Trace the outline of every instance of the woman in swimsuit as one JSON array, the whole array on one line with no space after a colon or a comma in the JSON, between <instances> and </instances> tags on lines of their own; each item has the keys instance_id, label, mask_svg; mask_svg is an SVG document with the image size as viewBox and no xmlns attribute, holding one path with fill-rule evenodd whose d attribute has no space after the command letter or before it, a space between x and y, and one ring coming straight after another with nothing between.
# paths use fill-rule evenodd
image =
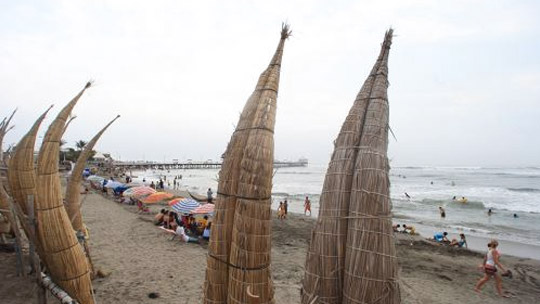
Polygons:
<instances>
[{"instance_id":1,"label":"woman in swimsuit","mask_svg":"<svg viewBox=\"0 0 540 304\"><path fill-rule=\"evenodd\" d=\"M484 269L484 277L479 280L475 287L475 291L479 292L484 284L489 281L492 276L495 280L495 285L499 296L504 297L510 297L502 292L502 281L501 276L497 273L499 267L502 272L506 272L505 267L500 263L499 259L500 255L498 251L497 252L498 241L492 240L488 245L488 251L484 259L483 265L479 266Z\"/></svg>"}]
</instances>

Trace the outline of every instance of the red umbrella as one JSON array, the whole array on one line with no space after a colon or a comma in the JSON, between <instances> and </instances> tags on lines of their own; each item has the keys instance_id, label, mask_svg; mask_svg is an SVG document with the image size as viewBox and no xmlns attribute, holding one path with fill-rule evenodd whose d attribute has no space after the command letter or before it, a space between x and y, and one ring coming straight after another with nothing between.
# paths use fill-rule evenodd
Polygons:
<instances>
[{"instance_id":1,"label":"red umbrella","mask_svg":"<svg viewBox=\"0 0 540 304\"><path fill-rule=\"evenodd\" d=\"M194 214L209 214L214 213L215 205L210 203L202 205L199 207L195 208L192 212Z\"/></svg>"}]
</instances>

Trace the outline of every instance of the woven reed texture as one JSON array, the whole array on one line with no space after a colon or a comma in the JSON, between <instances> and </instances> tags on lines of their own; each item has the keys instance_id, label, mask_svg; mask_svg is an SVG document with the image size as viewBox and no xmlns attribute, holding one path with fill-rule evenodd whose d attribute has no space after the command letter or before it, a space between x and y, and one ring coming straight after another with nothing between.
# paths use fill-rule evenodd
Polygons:
<instances>
[{"instance_id":1,"label":"woven reed texture","mask_svg":"<svg viewBox=\"0 0 540 304\"><path fill-rule=\"evenodd\" d=\"M388 30L382 47L384 54L381 64L376 73L374 84L370 95L365 97L369 102L363 125L363 131L355 166L349 208L349 213L343 294L343 303L349 304L360 303L372 303L389 304L400 303L400 294L397 277L398 265L392 227L390 194L389 165L387 156L389 121L389 108L387 92L388 84L388 59L392 37L392 30Z\"/></svg>"},{"instance_id":2,"label":"woven reed texture","mask_svg":"<svg viewBox=\"0 0 540 304\"><path fill-rule=\"evenodd\" d=\"M4 160L3 140L5 136L13 127L12 125L10 128L10 123L12 119L16 112L15 109L10 116L3 119L0 123L0 164L3 164ZM3 178L0 177L0 209L6 210L10 210L9 201L9 194L5 191ZM12 215L7 212L2 212L5 218L6 218L10 221Z\"/></svg>"},{"instance_id":3,"label":"woven reed texture","mask_svg":"<svg viewBox=\"0 0 540 304\"><path fill-rule=\"evenodd\" d=\"M37 236L44 252L42 258L47 266L54 281L73 297L81 304L94 303L89 266L83 249L78 242L63 203L62 193L58 168L60 140L68 117L76 103L90 84L89 82L81 92L64 107L49 127L46 133L38 155L37 178L37 198L36 202L37 228Z\"/></svg>"},{"instance_id":4,"label":"woven reed texture","mask_svg":"<svg viewBox=\"0 0 540 304\"><path fill-rule=\"evenodd\" d=\"M271 233L271 195L273 164L273 132L275 121L277 94L279 86L279 77L284 44L290 33L288 26L283 25L279 45L267 69L260 75L256 88L245 105L236 128L228 145L219 178L218 195L209 246L204 294L204 303L252 303L247 291L248 287L251 294L259 296L259 303L273 303L273 288L270 269Z\"/></svg>"},{"instance_id":5,"label":"woven reed texture","mask_svg":"<svg viewBox=\"0 0 540 304\"><path fill-rule=\"evenodd\" d=\"M382 48L379 56L370 74L364 83L349 112L334 143L334 150L326 174L320 199L319 215L315 226L312 232L312 236L307 256L305 269L305 277L303 282L302 303L312 303L313 299L317 297L319 303L341 303L342 299L343 276L345 257L349 208L354 166L358 152L363 127L363 123L368 104L366 96L370 95L375 80L376 72L381 64L384 52Z\"/></svg>"},{"instance_id":6,"label":"woven reed texture","mask_svg":"<svg viewBox=\"0 0 540 304\"><path fill-rule=\"evenodd\" d=\"M65 199L66 203L66 209L74 230L85 232L82 216L80 210L80 190L82 175L88 159L91 156L92 150L100 138L110 125L120 117L119 115L112 120L91 139L85 146L81 152L74 166L70 177L66 187L66 195Z\"/></svg>"},{"instance_id":7,"label":"woven reed texture","mask_svg":"<svg viewBox=\"0 0 540 304\"><path fill-rule=\"evenodd\" d=\"M52 107L51 106L37 119L31 128L16 145L9 163L8 170L8 177L11 190L11 194L16 204L20 206L24 213L27 214L27 199L28 195L32 195L36 198L36 175L34 163L34 150L37 133L42 122Z\"/></svg>"},{"instance_id":8,"label":"woven reed texture","mask_svg":"<svg viewBox=\"0 0 540 304\"><path fill-rule=\"evenodd\" d=\"M371 123L375 120L384 118L377 118L384 113L376 113L370 106L376 93L381 93L380 74L387 65L388 52L391 40L392 29L385 34L385 39L377 60L354 102L334 144L335 148L327 172L321 195L319 216L312 233L312 237L307 255L301 300L303 304L312 303L344 303L349 295L344 293L344 275L351 272L347 263L346 254L350 246L348 236L352 230L357 229L357 221L351 225L351 218L358 217L357 210L358 172L363 172L358 161L366 158L364 149L365 141L364 134L372 132ZM388 113L386 112L386 122L385 129L388 125ZM351 215L351 204L355 206ZM380 186L387 187L387 183Z\"/></svg>"}]
</instances>

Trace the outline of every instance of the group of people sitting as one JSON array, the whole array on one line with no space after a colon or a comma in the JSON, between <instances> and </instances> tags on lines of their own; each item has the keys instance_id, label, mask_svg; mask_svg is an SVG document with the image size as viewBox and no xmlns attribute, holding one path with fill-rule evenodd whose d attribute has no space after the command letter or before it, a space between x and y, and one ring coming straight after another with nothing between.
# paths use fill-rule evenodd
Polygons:
<instances>
[{"instance_id":1,"label":"group of people sitting","mask_svg":"<svg viewBox=\"0 0 540 304\"><path fill-rule=\"evenodd\" d=\"M173 211L169 211L165 209L163 209L154 217L154 223L156 226L160 226L167 230L172 231L177 235L185 242L199 243L199 237L203 239L209 240L212 223L209 220L208 216L205 216L201 219L196 219L193 215L183 216Z\"/></svg>"},{"instance_id":2,"label":"group of people sitting","mask_svg":"<svg viewBox=\"0 0 540 304\"><path fill-rule=\"evenodd\" d=\"M410 225L403 224L403 225L398 224L394 224L392 227L394 232L407 233L411 235L416 235L416 231L414 226Z\"/></svg>"},{"instance_id":3,"label":"group of people sitting","mask_svg":"<svg viewBox=\"0 0 540 304\"><path fill-rule=\"evenodd\" d=\"M459 235L460 239L454 238L450 241L448 238L448 233L446 232L439 232L434 234L433 240L434 240L439 243L444 245L448 245L454 247L459 247L459 248L463 247L467 248L467 242L464 233L460 233Z\"/></svg>"}]
</instances>

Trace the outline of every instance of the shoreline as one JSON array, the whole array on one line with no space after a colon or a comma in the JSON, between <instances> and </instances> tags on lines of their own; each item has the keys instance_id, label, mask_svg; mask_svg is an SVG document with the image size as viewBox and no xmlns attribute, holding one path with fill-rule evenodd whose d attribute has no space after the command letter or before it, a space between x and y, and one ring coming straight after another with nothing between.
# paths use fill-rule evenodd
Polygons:
<instances>
[{"instance_id":1,"label":"shoreline","mask_svg":"<svg viewBox=\"0 0 540 304\"><path fill-rule=\"evenodd\" d=\"M164 206L159 204L150 205L151 214L137 214L137 207L114 202L111 198L92 192L86 196L82 209L84 220L90 231L90 248L95 267L109 275L92 281L98 303L179 303L198 303L202 300L207 248L205 244L188 244L175 240L152 224L153 214ZM514 279L503 279L503 288L509 291L514 299L504 299L496 296L493 282L487 284L481 294L474 293L473 286L482 275L476 268L483 258L483 254L474 251L437 245L425 240L420 236L396 234L396 246L400 270L400 286L403 304L442 303L446 304L463 303L475 304L490 303L534 303L540 291L540 261L514 257L503 254L501 262L514 272ZM275 303L299 303L307 248L315 218L289 213L289 218L280 222L273 211L272 254L272 276L275 288ZM14 253L0 253L0 298L11 304L23 304L35 300L35 285L32 278L23 279L15 276ZM160 294L157 300L148 299L150 293Z\"/></svg>"}]
</instances>

